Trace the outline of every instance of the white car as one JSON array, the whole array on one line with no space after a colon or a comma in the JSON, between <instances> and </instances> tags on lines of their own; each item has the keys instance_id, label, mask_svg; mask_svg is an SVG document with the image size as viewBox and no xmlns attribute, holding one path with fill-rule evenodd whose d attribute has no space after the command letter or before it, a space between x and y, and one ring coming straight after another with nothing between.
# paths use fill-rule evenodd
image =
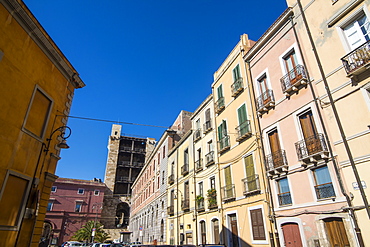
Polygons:
<instances>
[{"instance_id":1,"label":"white car","mask_svg":"<svg viewBox=\"0 0 370 247\"><path fill-rule=\"evenodd\" d=\"M60 246L63 247L72 247L81 246L84 244L76 241L67 241L69 242L65 242Z\"/></svg>"},{"instance_id":2,"label":"white car","mask_svg":"<svg viewBox=\"0 0 370 247\"><path fill-rule=\"evenodd\" d=\"M131 244L128 246L133 247L138 247L142 245L142 243L138 241L136 242L129 243Z\"/></svg>"}]
</instances>

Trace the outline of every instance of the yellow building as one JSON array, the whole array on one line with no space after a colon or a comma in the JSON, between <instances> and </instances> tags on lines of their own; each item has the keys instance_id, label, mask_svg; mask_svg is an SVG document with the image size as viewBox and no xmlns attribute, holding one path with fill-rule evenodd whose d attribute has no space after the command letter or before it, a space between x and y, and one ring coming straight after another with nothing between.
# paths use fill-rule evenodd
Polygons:
<instances>
[{"instance_id":1,"label":"yellow building","mask_svg":"<svg viewBox=\"0 0 370 247\"><path fill-rule=\"evenodd\" d=\"M68 115L75 89L85 86L72 66L38 22L22 1L10 0L6 1L0 0L0 83L2 87L2 96L0 100L0 209L0 246L38 246L43 227L43 223L52 183L57 178L54 174L61 148L67 148L65 140L71 134L70 129L66 127L67 119L59 115Z\"/></svg>"},{"instance_id":2,"label":"yellow building","mask_svg":"<svg viewBox=\"0 0 370 247\"><path fill-rule=\"evenodd\" d=\"M288 6L293 8L295 15L294 21L305 58L307 62L311 77L316 88L316 92L330 139L330 146L335 157L334 161L338 170L337 175L340 179L341 191L345 196L348 205L345 210L352 216L349 224L339 217L322 223L327 230L321 233L320 244L327 246L353 246L356 242L360 246L370 242L370 234L365 234L369 228L370 210L368 202L369 194L370 176L368 169L370 162L370 154L368 146L370 142L370 132L369 128L370 118L370 85L369 80L370 72L369 68L370 60L370 27L370 1L344 1L340 0L324 1L294 0L287 0ZM351 238L352 225L356 233L355 241Z\"/></svg>"},{"instance_id":3,"label":"yellow building","mask_svg":"<svg viewBox=\"0 0 370 247\"><path fill-rule=\"evenodd\" d=\"M275 241L269 237L273 235L272 224L269 220L270 211L268 205L268 198L266 188L265 171L263 167L264 161L259 143L258 124L256 117L253 94L247 74L247 69L242 56L247 52L254 43L244 34L239 42L231 52L220 67L215 73L212 87L215 105L215 116L218 145L218 167L220 171L221 197L222 202L221 207L223 232L222 237L226 246L253 246L258 245L267 247Z\"/></svg>"}]
</instances>

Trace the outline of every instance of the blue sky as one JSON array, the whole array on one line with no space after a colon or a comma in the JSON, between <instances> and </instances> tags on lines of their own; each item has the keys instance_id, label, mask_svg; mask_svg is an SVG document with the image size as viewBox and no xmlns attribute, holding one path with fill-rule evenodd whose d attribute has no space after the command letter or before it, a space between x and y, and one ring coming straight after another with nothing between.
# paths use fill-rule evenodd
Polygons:
<instances>
[{"instance_id":1,"label":"blue sky","mask_svg":"<svg viewBox=\"0 0 370 247\"><path fill-rule=\"evenodd\" d=\"M87 87L75 91L75 95L70 115L75 116L115 121L163 126L170 126L181 110L194 111L197 107L211 92L211 85L213 81L213 74L236 44L243 33L247 33L252 40L257 40L287 7L285 0L246 1L234 0L113 0L106 1L85 0L23 0L79 73ZM85 179L104 178L108 139L112 123L75 119L71 118L67 125L73 129L68 142L71 148L62 152L56 173L60 177ZM165 129L132 125L123 125L122 132L126 134L152 137L158 139Z\"/></svg>"}]
</instances>

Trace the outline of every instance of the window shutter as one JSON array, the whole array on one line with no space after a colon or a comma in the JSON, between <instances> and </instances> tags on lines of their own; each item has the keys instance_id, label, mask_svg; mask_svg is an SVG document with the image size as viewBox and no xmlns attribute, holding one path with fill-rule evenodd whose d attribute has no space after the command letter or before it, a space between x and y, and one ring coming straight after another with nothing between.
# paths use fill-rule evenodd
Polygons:
<instances>
[{"instance_id":1,"label":"window shutter","mask_svg":"<svg viewBox=\"0 0 370 247\"><path fill-rule=\"evenodd\" d=\"M222 84L217 88L218 98L218 99L223 97L223 95Z\"/></svg>"},{"instance_id":2,"label":"window shutter","mask_svg":"<svg viewBox=\"0 0 370 247\"><path fill-rule=\"evenodd\" d=\"M240 125L246 121L247 121L247 118L246 107L244 103L239 109L238 107L238 117L239 125Z\"/></svg>"},{"instance_id":3,"label":"window shutter","mask_svg":"<svg viewBox=\"0 0 370 247\"><path fill-rule=\"evenodd\" d=\"M229 166L225 168L225 182L226 186L228 186L232 184L231 177L231 171L230 166Z\"/></svg>"},{"instance_id":4,"label":"window shutter","mask_svg":"<svg viewBox=\"0 0 370 247\"><path fill-rule=\"evenodd\" d=\"M263 222L262 209L254 209L256 210L251 210L250 213L252 224L252 229L253 239L256 240L266 240L266 239Z\"/></svg>"},{"instance_id":5,"label":"window shutter","mask_svg":"<svg viewBox=\"0 0 370 247\"><path fill-rule=\"evenodd\" d=\"M253 155L250 155L244 158L246 171L247 177L247 178L254 177L255 177L254 167L253 160Z\"/></svg>"},{"instance_id":6,"label":"window shutter","mask_svg":"<svg viewBox=\"0 0 370 247\"><path fill-rule=\"evenodd\" d=\"M206 121L209 121L210 119L210 109L207 109L205 113L205 117Z\"/></svg>"}]
</instances>

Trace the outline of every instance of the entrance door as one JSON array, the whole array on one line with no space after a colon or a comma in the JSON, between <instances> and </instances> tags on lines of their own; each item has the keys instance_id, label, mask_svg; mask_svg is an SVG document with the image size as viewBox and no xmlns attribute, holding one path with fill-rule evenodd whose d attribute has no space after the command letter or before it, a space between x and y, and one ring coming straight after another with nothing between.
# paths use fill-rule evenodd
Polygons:
<instances>
[{"instance_id":1,"label":"entrance door","mask_svg":"<svg viewBox=\"0 0 370 247\"><path fill-rule=\"evenodd\" d=\"M299 227L297 223L288 223L283 225L282 226L283 234L286 247L303 247L302 242L300 234Z\"/></svg>"},{"instance_id":2,"label":"entrance door","mask_svg":"<svg viewBox=\"0 0 370 247\"><path fill-rule=\"evenodd\" d=\"M232 241L231 246L235 247L239 247L239 243L238 230L236 214L231 214L230 216L229 214L230 224L231 232L232 236L231 241Z\"/></svg>"},{"instance_id":3,"label":"entrance door","mask_svg":"<svg viewBox=\"0 0 370 247\"><path fill-rule=\"evenodd\" d=\"M325 226L327 233L331 246L336 247L348 247L350 246L343 222L341 218L331 218L323 220L325 221Z\"/></svg>"}]
</instances>

